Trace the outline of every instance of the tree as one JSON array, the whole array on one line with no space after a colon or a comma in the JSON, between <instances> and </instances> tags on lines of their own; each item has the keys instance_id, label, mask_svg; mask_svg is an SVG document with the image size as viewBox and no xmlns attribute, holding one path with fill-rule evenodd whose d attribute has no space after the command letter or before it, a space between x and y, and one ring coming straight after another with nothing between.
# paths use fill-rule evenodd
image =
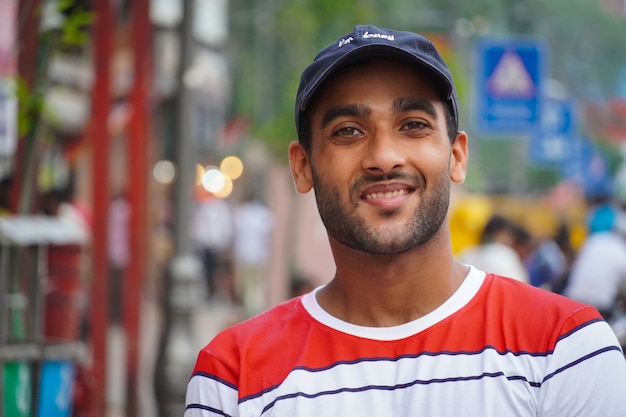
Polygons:
<instances>
[{"instance_id":1,"label":"tree","mask_svg":"<svg viewBox=\"0 0 626 417\"><path fill-rule=\"evenodd\" d=\"M607 13L597 3L586 0L521 0L512 4L507 0L477 0L470 2L458 2L454 0L363 0L354 3L338 2L331 0L303 0L296 2L281 0L232 0L233 31L237 39L233 52L234 83L236 92L231 113L247 115L253 122L255 136L265 141L279 158L285 158L287 143L296 138L293 126L293 102L300 72L310 61L313 53L356 24L367 23L401 29L441 34L450 39L456 49L449 60L459 87L462 107L467 107L464 98L468 96L466 79L470 79L470 51L473 37L483 34L526 34L544 37L549 45L551 76L559 80L574 97L609 97L619 83L619 74L626 66L626 48L621 47L626 36L625 18ZM461 33L463 23L471 31Z\"/></svg>"}]
</instances>

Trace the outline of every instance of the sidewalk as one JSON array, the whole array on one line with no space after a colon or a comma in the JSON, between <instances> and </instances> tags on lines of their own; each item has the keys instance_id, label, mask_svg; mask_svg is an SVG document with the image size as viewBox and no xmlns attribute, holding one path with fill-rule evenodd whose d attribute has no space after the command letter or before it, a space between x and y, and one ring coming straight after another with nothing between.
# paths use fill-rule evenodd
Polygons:
<instances>
[{"instance_id":1,"label":"sidewalk","mask_svg":"<svg viewBox=\"0 0 626 417\"><path fill-rule=\"evenodd\" d=\"M154 390L154 370L159 347L159 340L162 322L162 314L160 306L152 300L142 302L141 320L139 340L140 345L139 362L139 404L138 415L144 417L157 417L159 412ZM107 408L106 417L125 417L126 391L126 338L122 326L111 326L108 333L107 382L106 394ZM221 330L239 320L238 311L227 303L213 302L200 306L196 312L192 314L190 349L194 354L188 359L191 367L195 361L195 354Z\"/></svg>"}]
</instances>

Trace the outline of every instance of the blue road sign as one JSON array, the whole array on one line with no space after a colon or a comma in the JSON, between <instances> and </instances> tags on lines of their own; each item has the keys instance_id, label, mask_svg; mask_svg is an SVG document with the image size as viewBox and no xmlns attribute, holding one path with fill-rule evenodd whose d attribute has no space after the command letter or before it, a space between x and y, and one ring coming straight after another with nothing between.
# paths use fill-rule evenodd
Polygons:
<instances>
[{"instance_id":1,"label":"blue road sign","mask_svg":"<svg viewBox=\"0 0 626 417\"><path fill-rule=\"evenodd\" d=\"M481 38L476 45L477 70L476 75L476 103L475 112L478 130L487 133L523 134L531 132L538 127L540 120L543 82L546 71L546 45L541 39L529 38Z\"/></svg>"},{"instance_id":2,"label":"blue road sign","mask_svg":"<svg viewBox=\"0 0 626 417\"><path fill-rule=\"evenodd\" d=\"M612 195L614 188L614 184L606 157L600 152L592 140L585 137L577 137L573 144L574 153L571 159L565 160L561 166L561 176L567 180L572 181L582 188L586 196L590 197L604 195Z\"/></svg>"},{"instance_id":3,"label":"blue road sign","mask_svg":"<svg viewBox=\"0 0 626 417\"><path fill-rule=\"evenodd\" d=\"M576 118L575 105L572 100L549 97L544 97L542 105L542 110L540 118L540 127L531 137L529 144L529 156L531 161L536 164L547 165L559 165L574 157L576 150L573 142L576 134Z\"/></svg>"}]
</instances>

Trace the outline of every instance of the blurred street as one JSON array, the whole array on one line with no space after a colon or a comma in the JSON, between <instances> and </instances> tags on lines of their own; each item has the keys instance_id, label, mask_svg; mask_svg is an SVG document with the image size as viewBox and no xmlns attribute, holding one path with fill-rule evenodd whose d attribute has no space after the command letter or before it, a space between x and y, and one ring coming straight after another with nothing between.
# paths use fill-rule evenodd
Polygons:
<instances>
[{"instance_id":1,"label":"blurred street","mask_svg":"<svg viewBox=\"0 0 626 417\"><path fill-rule=\"evenodd\" d=\"M162 311L156 300L145 300L141 308L140 342L139 393L139 415L152 416L158 415L158 406L154 390L154 370L158 351L159 333L162 326ZM121 417L126 415L125 409L127 392L125 336L122 327L114 326L108 329L107 342L107 372L108 378L106 391L107 395L107 417ZM193 338L188 350L196 352L207 343L220 330L233 323L241 313L226 303L216 303L212 305L205 305L195 310L192 319L192 334Z\"/></svg>"},{"instance_id":2,"label":"blurred street","mask_svg":"<svg viewBox=\"0 0 626 417\"><path fill-rule=\"evenodd\" d=\"M319 217L314 195L296 193L287 159L289 143L296 139L293 108L299 73L311 59L311 52L361 23L422 33L432 39L453 73L458 88L460 128L469 134L470 161L465 183L452 186L449 217L454 255L496 268L492 253L507 253L507 271L530 284L596 305L626 345L626 285L615 275L600 284L587 270L588 252L604 254L590 264L624 266L604 249L626 231L626 3L621 0L556 0L479 2L379 0L350 4L304 0L296 2L281 0L0 0L0 417L182 417L185 387L198 352L219 331L328 281L336 274L325 229ZM572 42L572 27L582 35Z\"/></svg>"}]
</instances>

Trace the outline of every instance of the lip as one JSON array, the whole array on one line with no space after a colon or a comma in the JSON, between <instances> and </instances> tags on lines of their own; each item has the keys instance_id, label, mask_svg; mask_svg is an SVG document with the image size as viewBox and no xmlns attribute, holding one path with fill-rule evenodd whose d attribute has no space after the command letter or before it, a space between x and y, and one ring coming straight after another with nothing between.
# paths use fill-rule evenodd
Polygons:
<instances>
[{"instance_id":1,"label":"lip","mask_svg":"<svg viewBox=\"0 0 626 417\"><path fill-rule=\"evenodd\" d=\"M399 183L392 183L388 184L378 184L367 187L361 194L361 200L366 203L385 209L393 209L402 205L409 197L414 192L415 188L407 184Z\"/></svg>"}]
</instances>

